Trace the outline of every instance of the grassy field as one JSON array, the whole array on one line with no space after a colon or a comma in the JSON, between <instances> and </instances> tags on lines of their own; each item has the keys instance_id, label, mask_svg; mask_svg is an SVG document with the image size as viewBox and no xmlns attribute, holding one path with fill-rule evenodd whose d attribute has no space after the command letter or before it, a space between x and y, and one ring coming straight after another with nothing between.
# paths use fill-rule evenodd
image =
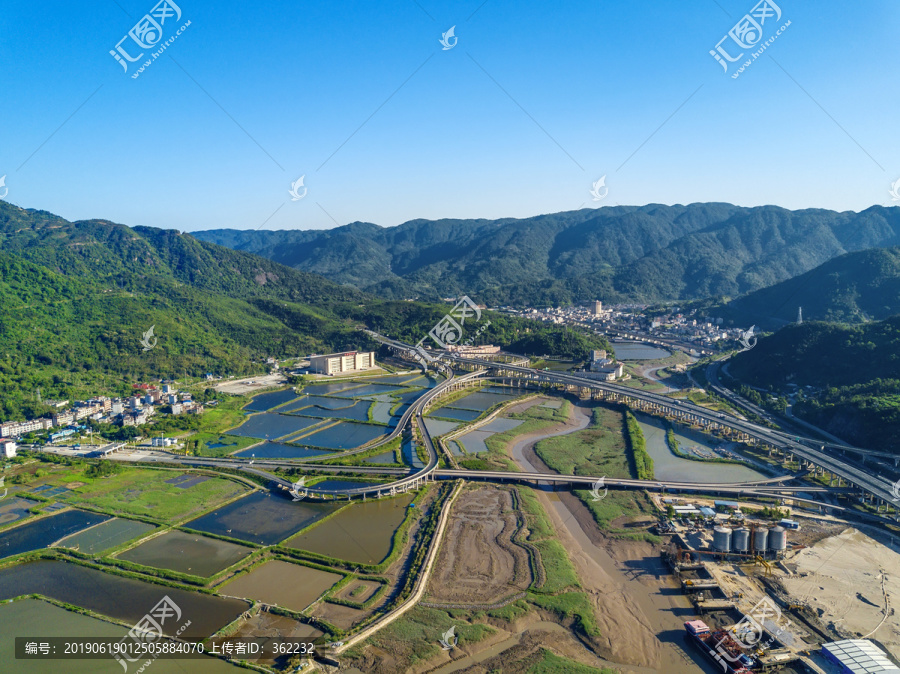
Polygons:
<instances>
[{"instance_id":1,"label":"grassy field","mask_svg":"<svg viewBox=\"0 0 900 674\"><path fill-rule=\"evenodd\" d=\"M593 410L592 422L588 428L568 435L542 440L535 447L536 454L552 469L563 474L585 475L626 478L635 476L629 460L629 447L624 433L625 421L621 411L604 407L598 407ZM595 501L591 491L576 489L575 493L591 512L600 529L612 537L645 540L656 542L657 538L643 531L634 531L615 525L614 520L623 517L633 517L654 512L645 495L641 492L609 490L605 497Z\"/></svg>"},{"instance_id":2,"label":"grassy field","mask_svg":"<svg viewBox=\"0 0 900 674\"><path fill-rule=\"evenodd\" d=\"M606 668L600 669L581 664L571 660L556 655L549 650L543 649L541 660L528 669L527 674L616 674L617 670Z\"/></svg>"},{"instance_id":3,"label":"grassy field","mask_svg":"<svg viewBox=\"0 0 900 674\"><path fill-rule=\"evenodd\" d=\"M623 417L622 412L604 407L598 407L593 410L592 423L585 429L574 433L542 440L535 445L535 451L542 461L555 471L562 474L601 476L624 478L632 477L628 464L626 440L623 436Z\"/></svg>"},{"instance_id":4,"label":"grassy field","mask_svg":"<svg viewBox=\"0 0 900 674\"><path fill-rule=\"evenodd\" d=\"M417 606L373 636L370 642L388 651L409 666L436 655L441 649L439 642L444 632L455 626L455 635L459 640L458 645L462 646L480 641L496 631L492 627L478 623L472 624L453 617L447 611Z\"/></svg>"},{"instance_id":5,"label":"grassy field","mask_svg":"<svg viewBox=\"0 0 900 674\"><path fill-rule=\"evenodd\" d=\"M65 501L72 505L83 504L112 514L137 515L164 522L178 521L206 510L248 489L228 479L212 478L185 489L164 482L179 474L179 471L157 470L122 466L119 473L106 477L93 478L86 475L84 471L74 469L63 475L55 476L51 483L64 485L68 482L85 482L83 486L77 487Z\"/></svg>"},{"instance_id":6,"label":"grassy field","mask_svg":"<svg viewBox=\"0 0 900 674\"><path fill-rule=\"evenodd\" d=\"M591 492L584 490L576 490L575 493L590 511L599 528L608 536L620 539L643 540L653 543L660 543L660 538L641 529L636 531L627 527L617 525L616 520L623 517L628 519L641 516L655 517L656 512L645 492L609 490L605 497L595 501Z\"/></svg>"},{"instance_id":7,"label":"grassy field","mask_svg":"<svg viewBox=\"0 0 900 674\"><path fill-rule=\"evenodd\" d=\"M569 416L571 404L564 399L561 406L557 409L543 407L535 405L521 413L501 415L511 419L522 420L522 424L508 431L492 435L485 439L485 443L489 451L475 460L465 459L459 462L465 467L472 469L495 469L515 471L519 470L509 455L509 448L519 437L540 431L566 421Z\"/></svg>"}]
</instances>

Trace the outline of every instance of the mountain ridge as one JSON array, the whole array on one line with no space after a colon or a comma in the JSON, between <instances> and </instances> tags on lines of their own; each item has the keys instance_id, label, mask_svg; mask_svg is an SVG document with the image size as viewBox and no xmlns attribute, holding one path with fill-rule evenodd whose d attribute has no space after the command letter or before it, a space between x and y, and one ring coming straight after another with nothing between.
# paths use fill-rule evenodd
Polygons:
<instances>
[{"instance_id":1,"label":"mountain ridge","mask_svg":"<svg viewBox=\"0 0 900 674\"><path fill-rule=\"evenodd\" d=\"M253 253L342 283L399 300L416 295L427 299L465 293L487 304L577 303L599 298L608 302L650 302L698 299L713 296L735 297L794 277L849 251L900 244L900 208L875 206L860 212L813 209L789 210L774 206L747 208L715 202L684 205L617 206L540 215L529 218L412 220L390 228L357 221L331 230L287 230L273 231L209 230L193 233L197 238Z\"/></svg>"}]
</instances>

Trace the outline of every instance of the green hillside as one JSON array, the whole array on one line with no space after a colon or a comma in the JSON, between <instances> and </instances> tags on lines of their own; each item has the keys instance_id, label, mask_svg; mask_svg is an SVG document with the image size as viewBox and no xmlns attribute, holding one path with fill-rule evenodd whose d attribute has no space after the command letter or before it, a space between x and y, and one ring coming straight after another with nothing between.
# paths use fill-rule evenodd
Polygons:
<instances>
[{"instance_id":1,"label":"green hillside","mask_svg":"<svg viewBox=\"0 0 900 674\"><path fill-rule=\"evenodd\" d=\"M846 254L829 261L802 275L746 295L731 302L710 307L706 312L738 325L756 324L765 329L776 328L796 320L798 307L802 307L804 319L851 323L883 319L900 313L900 247L878 248Z\"/></svg>"},{"instance_id":2,"label":"green hillside","mask_svg":"<svg viewBox=\"0 0 900 674\"><path fill-rule=\"evenodd\" d=\"M868 447L889 448L900 453L900 315L881 321L856 326L811 322L786 327L759 341L756 347L734 357L729 368L731 374L740 380L760 387L781 389L787 384L816 387L817 391L804 397L793 406L796 415L852 443Z\"/></svg>"},{"instance_id":3,"label":"green hillside","mask_svg":"<svg viewBox=\"0 0 900 674\"><path fill-rule=\"evenodd\" d=\"M196 237L240 250L254 252L278 262L391 298L437 298L465 293L486 304L562 304L599 298L608 302L682 300L719 296L736 297L797 276L849 251L900 244L900 209L875 207L859 213L813 209L792 211L776 207L742 208L728 204L711 203L669 206L613 207L565 212L523 219L411 221L388 229L368 223L356 223L326 231L256 231L214 230L195 233Z\"/></svg>"},{"instance_id":4,"label":"green hillside","mask_svg":"<svg viewBox=\"0 0 900 674\"><path fill-rule=\"evenodd\" d=\"M49 410L41 400L82 398L101 393L123 393L142 380L260 373L266 370L265 359L378 347L359 327L366 326L415 344L447 312L448 304L384 301L312 274L172 231L141 227L134 228L99 220L70 222L49 213L22 209L0 201L0 388L0 420L37 416ZM595 335L492 313L481 322L489 325L476 343L493 343L534 353L584 357L591 348L609 348L606 340ZM141 338L152 326L154 347L146 351Z\"/></svg>"}]
</instances>

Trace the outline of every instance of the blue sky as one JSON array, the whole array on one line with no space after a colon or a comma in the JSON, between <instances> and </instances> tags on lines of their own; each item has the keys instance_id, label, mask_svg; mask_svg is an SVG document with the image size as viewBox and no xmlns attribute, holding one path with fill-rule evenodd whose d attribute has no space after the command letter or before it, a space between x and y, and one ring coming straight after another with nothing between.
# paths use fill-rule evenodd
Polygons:
<instances>
[{"instance_id":1,"label":"blue sky","mask_svg":"<svg viewBox=\"0 0 900 674\"><path fill-rule=\"evenodd\" d=\"M865 3L776 1L783 16L763 24L763 42L789 20L790 24L737 79L725 73L709 52L756 3L743 0L676 2L481 0L450 2L431 0L242 3L176 0L182 14L163 23L163 43L189 20L190 24L137 79L130 77L147 56L124 70L109 53L155 3L151 0L98 0L88 3L6 0L0 16L0 174L6 175L7 200L24 207L45 209L71 219L95 218L190 231L220 227L248 229L325 228L358 220L389 226L414 218L520 217L586 207L707 201L855 210L893 203L888 189L900 176L899 91L894 73L900 60L900 4L886 0ZM591 184L605 174L608 194L601 202L591 199ZM302 175L308 192L292 202L288 189ZM453 25L458 43L446 51L438 40ZM141 51L129 37L122 45L131 56ZM740 51L733 43L723 43L733 56Z\"/></svg>"}]
</instances>

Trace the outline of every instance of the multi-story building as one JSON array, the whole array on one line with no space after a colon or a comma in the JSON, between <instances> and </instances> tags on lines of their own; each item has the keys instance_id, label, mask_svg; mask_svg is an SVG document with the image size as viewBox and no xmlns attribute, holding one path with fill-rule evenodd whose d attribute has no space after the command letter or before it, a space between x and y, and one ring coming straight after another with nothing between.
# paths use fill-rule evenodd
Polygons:
<instances>
[{"instance_id":1,"label":"multi-story building","mask_svg":"<svg viewBox=\"0 0 900 674\"><path fill-rule=\"evenodd\" d=\"M63 412L55 413L51 416L53 423L54 427L62 427L66 426L70 424L74 421L74 415L72 411L65 411Z\"/></svg>"},{"instance_id":2,"label":"multi-story building","mask_svg":"<svg viewBox=\"0 0 900 674\"><path fill-rule=\"evenodd\" d=\"M0 454L6 458L12 458L16 456L17 445L15 442L8 440L0 441Z\"/></svg>"},{"instance_id":3,"label":"multi-story building","mask_svg":"<svg viewBox=\"0 0 900 674\"><path fill-rule=\"evenodd\" d=\"M359 352L353 351L349 352L310 356L310 371L315 373L331 375L370 369L376 367L374 352Z\"/></svg>"}]
</instances>

